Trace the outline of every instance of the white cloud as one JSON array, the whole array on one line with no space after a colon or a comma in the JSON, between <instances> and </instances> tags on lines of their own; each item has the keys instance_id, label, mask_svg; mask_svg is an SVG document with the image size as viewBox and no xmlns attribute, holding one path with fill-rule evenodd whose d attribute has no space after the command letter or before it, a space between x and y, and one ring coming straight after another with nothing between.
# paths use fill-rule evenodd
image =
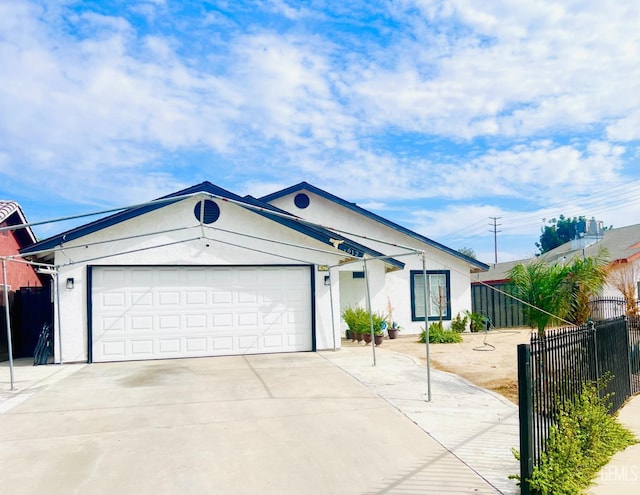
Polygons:
<instances>
[{"instance_id":1,"label":"white cloud","mask_svg":"<svg viewBox=\"0 0 640 495\"><path fill-rule=\"evenodd\" d=\"M433 20L452 24L444 48L430 30L414 28L415 41L409 36L392 49L393 57L386 51L369 62L353 67L350 81L354 90L354 99L375 126L397 125L407 129L468 139L480 135L528 136L550 129L586 128L608 118L623 118L630 110L638 107L640 68L637 55L640 50L640 34L636 21L640 16L640 5L636 2L582 2L564 5L553 2L482 2L453 0L448 10L438 2L416 2Z\"/></svg>"},{"instance_id":2,"label":"white cloud","mask_svg":"<svg viewBox=\"0 0 640 495\"><path fill-rule=\"evenodd\" d=\"M245 26L222 8L215 14L209 12L186 34L185 23L174 20L166 2L143 2L130 8L148 19L146 26L127 19L128 11L106 16L82 7L77 15L61 6L45 10L27 2L0 5L0 60L4 73L0 93L0 168L3 175L35 187L45 173L57 194L75 201L129 203L131 198L149 198L182 186L186 168L179 155L194 153L200 160L189 164L189 176L228 177L247 193L260 195L305 179L348 199L391 209L396 198L414 202L422 199L488 201L493 199L525 197L534 202L550 201L571 187L586 189L600 183L617 183L624 170L625 147L638 138L639 35L635 25L640 7L633 2L482 2L469 0L400 2L388 6L401 30L378 21L367 28L379 30L384 41L323 31L312 24L315 18L328 23L330 17L283 0L273 0L263 9L294 26L283 33L254 19ZM400 135L407 140L452 138L451 153L425 149L403 155L391 137ZM369 12L369 4L333 7L355 22L358 7ZM473 149L470 143L477 137L488 138L489 144ZM370 6L379 14L381 5Z\"/></svg>"}]
</instances>

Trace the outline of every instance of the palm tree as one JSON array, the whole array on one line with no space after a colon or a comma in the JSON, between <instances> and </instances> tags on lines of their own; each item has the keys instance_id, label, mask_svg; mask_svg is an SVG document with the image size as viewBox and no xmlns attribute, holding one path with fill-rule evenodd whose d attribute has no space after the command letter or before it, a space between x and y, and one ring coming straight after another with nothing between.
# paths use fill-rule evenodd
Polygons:
<instances>
[{"instance_id":1,"label":"palm tree","mask_svg":"<svg viewBox=\"0 0 640 495\"><path fill-rule=\"evenodd\" d=\"M575 258L571 264L567 266L547 264L542 260L527 264L519 264L513 267L509 273L510 278L515 290L515 295L530 305L525 307L525 312L532 324L537 326L539 337L544 338L546 327L560 319L567 319L576 324L584 324L589 316L588 302L603 289L607 278L606 263L607 252L601 249L595 257Z\"/></svg>"},{"instance_id":2,"label":"palm tree","mask_svg":"<svg viewBox=\"0 0 640 495\"><path fill-rule=\"evenodd\" d=\"M590 310L589 303L596 295L600 294L607 281L608 272L606 268L607 264L607 254L606 250L602 249L594 257L578 258L574 259L572 264L567 267L566 272L566 277L571 289L572 296L571 305L571 310L567 318L577 325L581 325L587 322L590 315Z\"/></svg>"},{"instance_id":3,"label":"palm tree","mask_svg":"<svg viewBox=\"0 0 640 495\"><path fill-rule=\"evenodd\" d=\"M567 288L565 269L558 265L550 265L541 260L528 264L518 264L510 270L509 277L514 287L516 296L532 306L525 306L525 313L531 323L537 326L539 338L544 337L546 327L552 322L556 320L552 315L562 318L568 313L571 307L571 293Z\"/></svg>"}]
</instances>

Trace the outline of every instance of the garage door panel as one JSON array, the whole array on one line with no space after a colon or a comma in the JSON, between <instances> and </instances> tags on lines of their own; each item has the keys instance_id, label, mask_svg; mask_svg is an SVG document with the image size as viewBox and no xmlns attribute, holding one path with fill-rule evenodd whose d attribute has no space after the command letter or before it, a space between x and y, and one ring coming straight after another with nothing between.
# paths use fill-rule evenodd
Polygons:
<instances>
[{"instance_id":1,"label":"garage door panel","mask_svg":"<svg viewBox=\"0 0 640 495\"><path fill-rule=\"evenodd\" d=\"M99 343L103 355L107 357L115 357L123 355L125 353L126 345L124 339L119 341L115 341L103 342Z\"/></svg>"},{"instance_id":2,"label":"garage door panel","mask_svg":"<svg viewBox=\"0 0 640 495\"><path fill-rule=\"evenodd\" d=\"M208 321L207 314L189 314L185 316L185 328L187 331L198 330L206 330L208 327Z\"/></svg>"},{"instance_id":3,"label":"garage door panel","mask_svg":"<svg viewBox=\"0 0 640 495\"><path fill-rule=\"evenodd\" d=\"M258 324L258 312L239 312L237 315L237 325L240 327L256 327Z\"/></svg>"},{"instance_id":4,"label":"garage door panel","mask_svg":"<svg viewBox=\"0 0 640 495\"><path fill-rule=\"evenodd\" d=\"M223 290L225 291L217 290L213 290L212 293L212 303L220 305L227 304L233 304L233 292L229 290Z\"/></svg>"},{"instance_id":5,"label":"garage door panel","mask_svg":"<svg viewBox=\"0 0 640 495\"><path fill-rule=\"evenodd\" d=\"M130 319L130 327L132 331L137 332L135 331L149 332L153 331L154 325L153 317L145 315L146 316L132 316Z\"/></svg>"},{"instance_id":6,"label":"garage door panel","mask_svg":"<svg viewBox=\"0 0 640 495\"><path fill-rule=\"evenodd\" d=\"M143 340L135 339L137 340L122 341L123 347L125 349L128 342L131 354L135 356L151 356L153 353L153 346L154 342L153 339L149 339Z\"/></svg>"},{"instance_id":7,"label":"garage door panel","mask_svg":"<svg viewBox=\"0 0 640 495\"><path fill-rule=\"evenodd\" d=\"M124 308L126 305L126 294L123 292L112 292L103 294L101 298L101 306L105 308Z\"/></svg>"},{"instance_id":8,"label":"garage door panel","mask_svg":"<svg viewBox=\"0 0 640 495\"><path fill-rule=\"evenodd\" d=\"M230 354L233 349L233 342L234 340L232 336L227 336L223 337L211 337L212 350L216 353L216 351L226 354Z\"/></svg>"},{"instance_id":9,"label":"garage door panel","mask_svg":"<svg viewBox=\"0 0 640 495\"><path fill-rule=\"evenodd\" d=\"M190 306L202 306L206 305L207 301L207 294L205 290L192 290L186 292L186 298L185 303Z\"/></svg>"},{"instance_id":10,"label":"garage door panel","mask_svg":"<svg viewBox=\"0 0 640 495\"><path fill-rule=\"evenodd\" d=\"M176 268L152 267L94 267L92 281L92 352L94 361L134 360L155 358L302 351L312 349L310 272L308 267L180 267Z\"/></svg>"},{"instance_id":11,"label":"garage door panel","mask_svg":"<svg viewBox=\"0 0 640 495\"><path fill-rule=\"evenodd\" d=\"M194 352L198 352L198 353L207 351L207 337L201 337L199 338L186 338L185 341L186 351L190 353Z\"/></svg>"},{"instance_id":12,"label":"garage door panel","mask_svg":"<svg viewBox=\"0 0 640 495\"><path fill-rule=\"evenodd\" d=\"M230 313L216 313L212 315L213 327L219 328L223 327L227 327L232 328L233 326L233 313L229 312Z\"/></svg>"},{"instance_id":13,"label":"garage door panel","mask_svg":"<svg viewBox=\"0 0 640 495\"><path fill-rule=\"evenodd\" d=\"M180 292L176 291L161 291L158 295L158 304L161 306L176 306L180 305Z\"/></svg>"},{"instance_id":14,"label":"garage door panel","mask_svg":"<svg viewBox=\"0 0 640 495\"><path fill-rule=\"evenodd\" d=\"M132 291L130 294L130 304L136 306L145 306L149 307L153 306L153 296L151 292L146 292Z\"/></svg>"},{"instance_id":15,"label":"garage door panel","mask_svg":"<svg viewBox=\"0 0 640 495\"><path fill-rule=\"evenodd\" d=\"M284 344L282 335L266 335L263 340L264 347L270 349L276 349L283 347Z\"/></svg>"}]
</instances>

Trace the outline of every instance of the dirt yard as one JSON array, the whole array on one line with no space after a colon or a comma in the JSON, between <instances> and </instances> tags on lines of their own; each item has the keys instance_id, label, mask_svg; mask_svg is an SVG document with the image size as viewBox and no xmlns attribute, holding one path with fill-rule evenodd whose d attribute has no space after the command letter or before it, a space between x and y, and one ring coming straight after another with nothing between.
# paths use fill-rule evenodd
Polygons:
<instances>
[{"instance_id":1,"label":"dirt yard","mask_svg":"<svg viewBox=\"0 0 640 495\"><path fill-rule=\"evenodd\" d=\"M531 330L527 328L495 329L489 332L471 333L462 333L463 343L455 344L430 344L430 357L432 366L437 369L454 373L463 377L473 383L501 394L513 402L517 404L517 345L523 343L529 343ZM386 339L382 345L385 349L409 355L418 359L424 364L426 360L426 354L425 345L417 342L418 335L405 335L393 340ZM344 345L363 345L344 341Z\"/></svg>"}]
</instances>

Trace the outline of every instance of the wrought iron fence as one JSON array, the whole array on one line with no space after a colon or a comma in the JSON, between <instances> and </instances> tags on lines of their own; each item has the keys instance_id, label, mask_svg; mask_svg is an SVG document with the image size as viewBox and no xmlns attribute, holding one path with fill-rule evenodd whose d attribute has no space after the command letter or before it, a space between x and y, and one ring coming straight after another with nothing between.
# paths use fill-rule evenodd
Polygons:
<instances>
[{"instance_id":1,"label":"wrought iron fence","mask_svg":"<svg viewBox=\"0 0 640 495\"><path fill-rule=\"evenodd\" d=\"M640 300L636 300L629 303L622 297L610 297L608 298L601 298L595 299L589 302L590 312L590 318L594 321L601 321L624 316L636 316L640 315Z\"/></svg>"},{"instance_id":2,"label":"wrought iron fence","mask_svg":"<svg viewBox=\"0 0 640 495\"><path fill-rule=\"evenodd\" d=\"M628 335L629 341L629 363L631 382L631 393L634 394L640 393L640 316L628 317L628 327L629 331Z\"/></svg>"},{"instance_id":3,"label":"wrought iron fence","mask_svg":"<svg viewBox=\"0 0 640 495\"><path fill-rule=\"evenodd\" d=\"M557 420L557 414L562 404L572 400L581 391L584 384L594 382L607 375L611 377L600 393L608 396L611 413L617 411L629 396L640 391L640 317L622 317L579 327L570 327L547 331L543 339L533 333L530 346L525 344L518 346L518 366L520 427L521 480L528 479L546 446L549 430ZM526 480L522 485L522 495L530 493Z\"/></svg>"}]
</instances>

